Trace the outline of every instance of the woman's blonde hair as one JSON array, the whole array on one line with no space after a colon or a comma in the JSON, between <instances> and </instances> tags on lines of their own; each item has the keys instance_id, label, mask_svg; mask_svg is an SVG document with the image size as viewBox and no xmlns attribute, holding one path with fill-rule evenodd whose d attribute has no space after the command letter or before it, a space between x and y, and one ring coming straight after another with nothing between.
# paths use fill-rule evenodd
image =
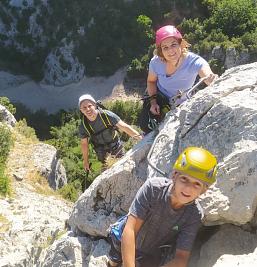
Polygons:
<instances>
[{"instance_id":1,"label":"woman's blonde hair","mask_svg":"<svg viewBox=\"0 0 257 267\"><path fill-rule=\"evenodd\" d=\"M181 40L178 40L180 44L180 46L182 50L182 55L185 56L187 55L185 54L187 54L189 50L187 49L192 45L190 44L184 39L179 39ZM162 59L160 60L166 61L166 60L162 52L161 45L161 44L157 46L153 53L153 54L158 56Z\"/></svg>"}]
</instances>

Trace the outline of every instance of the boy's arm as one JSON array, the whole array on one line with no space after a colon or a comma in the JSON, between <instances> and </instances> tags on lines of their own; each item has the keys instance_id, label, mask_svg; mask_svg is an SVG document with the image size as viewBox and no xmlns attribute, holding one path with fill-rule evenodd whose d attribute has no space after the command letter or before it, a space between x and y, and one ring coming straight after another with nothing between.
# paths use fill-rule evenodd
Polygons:
<instances>
[{"instance_id":1,"label":"boy's arm","mask_svg":"<svg viewBox=\"0 0 257 267\"><path fill-rule=\"evenodd\" d=\"M136 238L137 234L141 227L144 221L132 215L129 215L125 226L123 231L121 243L122 261L123 259L123 267L135 267L135 258L136 242Z\"/></svg>"},{"instance_id":2,"label":"boy's arm","mask_svg":"<svg viewBox=\"0 0 257 267\"><path fill-rule=\"evenodd\" d=\"M189 251L188 251L177 249L176 252L174 259L173 258L170 262L160 267L187 267L188 261L189 261L190 253Z\"/></svg>"}]
</instances>

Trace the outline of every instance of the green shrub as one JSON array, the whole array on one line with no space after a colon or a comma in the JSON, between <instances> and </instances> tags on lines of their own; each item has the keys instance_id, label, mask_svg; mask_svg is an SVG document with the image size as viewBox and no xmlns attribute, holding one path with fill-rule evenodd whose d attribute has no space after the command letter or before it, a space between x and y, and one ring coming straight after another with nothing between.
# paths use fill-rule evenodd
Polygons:
<instances>
[{"instance_id":1,"label":"green shrub","mask_svg":"<svg viewBox=\"0 0 257 267\"><path fill-rule=\"evenodd\" d=\"M241 39L244 46L248 48L248 50L250 53L252 62L256 61L257 59L257 29L254 31L245 33L242 37Z\"/></svg>"},{"instance_id":2,"label":"green shrub","mask_svg":"<svg viewBox=\"0 0 257 267\"><path fill-rule=\"evenodd\" d=\"M9 152L13 143L12 137L10 129L6 126L2 124L2 126L0 123L0 163L5 163L7 159Z\"/></svg>"},{"instance_id":3,"label":"green shrub","mask_svg":"<svg viewBox=\"0 0 257 267\"><path fill-rule=\"evenodd\" d=\"M253 30L257 27L257 9L256 2L251 0L223 0L221 1L217 1L217 4L214 6L211 18L211 23L212 21L213 28L221 28L222 32L230 37L235 37L242 36L245 32Z\"/></svg>"},{"instance_id":4,"label":"green shrub","mask_svg":"<svg viewBox=\"0 0 257 267\"><path fill-rule=\"evenodd\" d=\"M9 178L5 173L5 165L2 163L0 163L0 195L5 196L9 194L10 194L10 182Z\"/></svg>"},{"instance_id":5,"label":"green shrub","mask_svg":"<svg viewBox=\"0 0 257 267\"><path fill-rule=\"evenodd\" d=\"M58 193L64 198L73 202L75 202L78 198L79 194L78 194L80 187L79 187L80 185L75 184L77 183L68 183L61 188L57 190L57 194Z\"/></svg>"},{"instance_id":6,"label":"green shrub","mask_svg":"<svg viewBox=\"0 0 257 267\"><path fill-rule=\"evenodd\" d=\"M104 103L104 104L106 107L108 109L112 111L119 116L122 120L131 125L137 125L137 121L140 113L142 109L142 101L138 100L129 100L125 101L119 100L115 100L117 101L112 101Z\"/></svg>"},{"instance_id":7,"label":"green shrub","mask_svg":"<svg viewBox=\"0 0 257 267\"><path fill-rule=\"evenodd\" d=\"M13 142L11 133L10 129L6 126L4 125L0 125L0 195L4 195L4 196L10 193L10 182L8 176L6 176L5 171L5 163L6 161L11 148L11 146Z\"/></svg>"},{"instance_id":8,"label":"green shrub","mask_svg":"<svg viewBox=\"0 0 257 267\"><path fill-rule=\"evenodd\" d=\"M9 112L14 115L16 113L16 109L14 105L10 103L10 100L6 97L0 97L0 104L6 107Z\"/></svg>"},{"instance_id":9,"label":"green shrub","mask_svg":"<svg viewBox=\"0 0 257 267\"><path fill-rule=\"evenodd\" d=\"M27 125L26 119L23 119L19 121L15 124L15 129L22 135L28 139L29 139L33 142L38 140L36 135L35 130Z\"/></svg>"},{"instance_id":10,"label":"green shrub","mask_svg":"<svg viewBox=\"0 0 257 267\"><path fill-rule=\"evenodd\" d=\"M210 65L210 66L214 73L219 74L217 75L221 75L224 71L224 66L222 62L219 61L221 60L216 59L212 59L208 62Z\"/></svg>"}]
</instances>

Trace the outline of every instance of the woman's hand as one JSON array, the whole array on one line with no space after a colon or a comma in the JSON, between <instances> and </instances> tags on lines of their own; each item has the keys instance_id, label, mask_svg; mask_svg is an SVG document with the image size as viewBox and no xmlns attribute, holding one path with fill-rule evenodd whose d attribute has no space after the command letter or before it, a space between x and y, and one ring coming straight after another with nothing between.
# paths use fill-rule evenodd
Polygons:
<instances>
[{"instance_id":1,"label":"woman's hand","mask_svg":"<svg viewBox=\"0 0 257 267\"><path fill-rule=\"evenodd\" d=\"M160 109L159 105L155 102L153 103L151 103L150 112L154 115L160 115Z\"/></svg>"},{"instance_id":2,"label":"woman's hand","mask_svg":"<svg viewBox=\"0 0 257 267\"><path fill-rule=\"evenodd\" d=\"M208 85L209 85L218 78L218 75L213 73L209 74L207 78L206 78L204 82Z\"/></svg>"}]
</instances>

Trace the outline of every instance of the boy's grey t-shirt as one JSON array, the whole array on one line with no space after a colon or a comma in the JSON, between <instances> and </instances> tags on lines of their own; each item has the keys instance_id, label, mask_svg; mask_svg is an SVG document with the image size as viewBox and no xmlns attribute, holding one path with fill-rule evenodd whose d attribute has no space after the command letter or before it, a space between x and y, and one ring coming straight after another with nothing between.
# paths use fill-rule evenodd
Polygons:
<instances>
[{"instance_id":1,"label":"boy's grey t-shirt","mask_svg":"<svg viewBox=\"0 0 257 267\"><path fill-rule=\"evenodd\" d=\"M195 203L185 206L178 210L173 210L171 207L170 200L173 183L171 179L159 177L157 178L148 179L139 190L129 210L129 214L130 214L145 221L138 233L136 243L136 249L141 252L148 253L154 250L161 245L173 243L176 238L176 249L178 249L190 251L192 247L195 237L200 226L203 215L200 205Z\"/></svg>"},{"instance_id":2,"label":"boy's grey t-shirt","mask_svg":"<svg viewBox=\"0 0 257 267\"><path fill-rule=\"evenodd\" d=\"M112 142L113 138L113 133L114 129L106 129L106 128L99 114L98 115L95 121L90 121L88 120L89 125L91 126L96 133L102 131L100 134L96 136L92 136L92 140L96 143L100 145L104 145L109 143ZM113 126L114 126L121 120L119 116L112 112L108 110L100 110L98 111L102 113L104 112L107 114L108 118ZM79 127L79 136L81 139L88 138L90 137L83 124L81 120L81 123ZM101 130L106 130L107 131L103 131Z\"/></svg>"}]
</instances>

